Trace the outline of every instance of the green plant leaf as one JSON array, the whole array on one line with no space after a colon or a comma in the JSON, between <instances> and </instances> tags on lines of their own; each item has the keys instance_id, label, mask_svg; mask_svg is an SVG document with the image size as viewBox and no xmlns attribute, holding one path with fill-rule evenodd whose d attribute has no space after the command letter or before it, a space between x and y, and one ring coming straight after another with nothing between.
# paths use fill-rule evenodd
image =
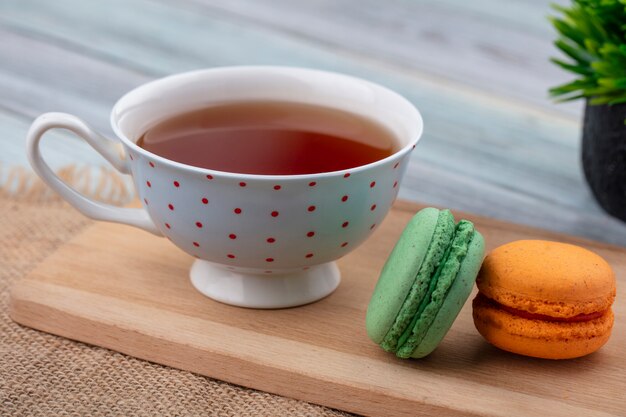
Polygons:
<instances>
[{"instance_id":1,"label":"green plant leaf","mask_svg":"<svg viewBox=\"0 0 626 417\"><path fill-rule=\"evenodd\" d=\"M599 43L592 39L586 39L584 43L585 45L585 50L591 55L595 57L599 55L599 48L600 50L602 44Z\"/></svg>"},{"instance_id":2,"label":"green plant leaf","mask_svg":"<svg viewBox=\"0 0 626 417\"><path fill-rule=\"evenodd\" d=\"M597 83L593 81L586 78L582 78L563 84L554 88L559 89L564 88L575 89L580 89L594 87L598 84Z\"/></svg>"},{"instance_id":3,"label":"green plant leaf","mask_svg":"<svg viewBox=\"0 0 626 417\"><path fill-rule=\"evenodd\" d=\"M607 104L611 102L611 97L603 96L598 96L596 97L590 98L589 103L592 105L598 105Z\"/></svg>"},{"instance_id":4,"label":"green plant leaf","mask_svg":"<svg viewBox=\"0 0 626 417\"><path fill-rule=\"evenodd\" d=\"M626 96L618 98L617 98L610 101L608 104L611 105L626 103Z\"/></svg>"},{"instance_id":5,"label":"green plant leaf","mask_svg":"<svg viewBox=\"0 0 626 417\"><path fill-rule=\"evenodd\" d=\"M592 56L588 52L581 48L577 48L573 46L569 43L563 40L559 39L554 42L555 46L567 55L576 61L580 63L584 63L592 61Z\"/></svg>"},{"instance_id":6,"label":"green plant leaf","mask_svg":"<svg viewBox=\"0 0 626 417\"><path fill-rule=\"evenodd\" d=\"M617 79L609 78L602 78L598 79L598 84L603 87L617 90L622 89L626 89L626 77L624 78L615 78Z\"/></svg>"},{"instance_id":7,"label":"green plant leaf","mask_svg":"<svg viewBox=\"0 0 626 417\"><path fill-rule=\"evenodd\" d=\"M578 94L566 96L559 96L558 99L554 100L558 103L562 103L577 100L585 97L585 95L581 93L582 94Z\"/></svg>"},{"instance_id":8,"label":"green plant leaf","mask_svg":"<svg viewBox=\"0 0 626 417\"><path fill-rule=\"evenodd\" d=\"M557 58L550 58L550 61L554 63L564 69L578 74L585 75L589 75L593 74L593 69L586 65L582 65L578 64L578 65L567 63Z\"/></svg>"},{"instance_id":9,"label":"green plant leaf","mask_svg":"<svg viewBox=\"0 0 626 417\"><path fill-rule=\"evenodd\" d=\"M602 96L608 96L614 92L614 89L609 87L596 87L592 88L588 88L584 89L584 93L589 97Z\"/></svg>"},{"instance_id":10,"label":"green plant leaf","mask_svg":"<svg viewBox=\"0 0 626 417\"><path fill-rule=\"evenodd\" d=\"M624 69L614 65L609 62L597 61L591 63L591 67L599 74L602 74L603 78L606 78L607 76L616 77L620 77L624 75Z\"/></svg>"},{"instance_id":11,"label":"green plant leaf","mask_svg":"<svg viewBox=\"0 0 626 417\"><path fill-rule=\"evenodd\" d=\"M584 44L585 38L583 34L576 30L576 28L572 26L563 20L553 17L548 17L557 31L563 36L573 41L580 46L582 47L586 46Z\"/></svg>"}]
</instances>

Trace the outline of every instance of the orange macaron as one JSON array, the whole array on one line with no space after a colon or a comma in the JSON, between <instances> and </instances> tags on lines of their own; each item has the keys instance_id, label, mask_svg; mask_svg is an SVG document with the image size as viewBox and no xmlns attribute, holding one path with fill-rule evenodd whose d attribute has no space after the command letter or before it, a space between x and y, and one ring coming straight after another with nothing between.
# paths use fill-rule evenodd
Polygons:
<instances>
[{"instance_id":1,"label":"orange macaron","mask_svg":"<svg viewBox=\"0 0 626 417\"><path fill-rule=\"evenodd\" d=\"M476 328L487 341L504 350L528 356L551 359L564 359L580 357L596 351L608 341L615 318L611 308L616 292L614 272L605 260L593 252L574 245L540 240L522 240L506 244L495 249L486 257L476 282L479 292L473 302L473 317Z\"/></svg>"}]
</instances>

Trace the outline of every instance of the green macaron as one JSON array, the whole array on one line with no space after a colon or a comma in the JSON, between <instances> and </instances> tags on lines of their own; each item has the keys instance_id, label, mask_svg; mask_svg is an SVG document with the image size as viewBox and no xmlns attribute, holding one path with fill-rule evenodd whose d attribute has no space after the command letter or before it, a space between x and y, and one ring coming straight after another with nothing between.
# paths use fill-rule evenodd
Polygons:
<instances>
[{"instance_id":1,"label":"green macaron","mask_svg":"<svg viewBox=\"0 0 626 417\"><path fill-rule=\"evenodd\" d=\"M384 266L367 310L366 325L368 336L385 350L394 353L401 358L420 358L430 354L444 337L470 294L484 256L484 241L482 235L474 229L474 224L464 219L456 224L450 211L427 208L417 213L406 227Z\"/></svg>"}]
</instances>

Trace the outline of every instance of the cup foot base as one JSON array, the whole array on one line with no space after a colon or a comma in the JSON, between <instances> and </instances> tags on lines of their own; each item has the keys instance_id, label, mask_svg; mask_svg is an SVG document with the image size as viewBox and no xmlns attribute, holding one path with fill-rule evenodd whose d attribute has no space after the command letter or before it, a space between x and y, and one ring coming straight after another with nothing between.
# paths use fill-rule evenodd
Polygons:
<instances>
[{"instance_id":1,"label":"cup foot base","mask_svg":"<svg viewBox=\"0 0 626 417\"><path fill-rule=\"evenodd\" d=\"M193 286L201 293L217 301L227 304L249 308L271 309L292 307L311 303L327 296L336 289L340 281L340 272L335 262L310 267L310 269L290 273L269 275L257 274L248 274L229 270L204 260L196 260L190 269L190 276Z\"/></svg>"}]
</instances>

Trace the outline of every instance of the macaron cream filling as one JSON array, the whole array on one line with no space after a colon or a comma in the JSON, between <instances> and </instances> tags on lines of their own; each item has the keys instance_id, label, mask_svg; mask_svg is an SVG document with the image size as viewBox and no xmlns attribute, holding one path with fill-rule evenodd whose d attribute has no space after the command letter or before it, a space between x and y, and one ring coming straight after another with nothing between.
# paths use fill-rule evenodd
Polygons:
<instances>
[{"instance_id":1,"label":"macaron cream filling","mask_svg":"<svg viewBox=\"0 0 626 417\"><path fill-rule=\"evenodd\" d=\"M397 342L400 337L408 327L417 313L420 302L427 293L431 281L431 277L444 258L445 251L452 240L455 228L453 214L448 210L443 210L438 213L437 221L432 239L427 249L426 254L419 268L412 286L405 299L399 312L380 345L385 351L392 352L396 352L398 346Z\"/></svg>"},{"instance_id":2,"label":"macaron cream filling","mask_svg":"<svg viewBox=\"0 0 626 417\"><path fill-rule=\"evenodd\" d=\"M589 313L583 313L568 317L555 317L544 314L539 314L516 308L505 305L494 300L479 292L477 296L481 303L504 311L508 313L525 319L559 322L581 322L594 320L608 313L608 309Z\"/></svg>"}]
</instances>

